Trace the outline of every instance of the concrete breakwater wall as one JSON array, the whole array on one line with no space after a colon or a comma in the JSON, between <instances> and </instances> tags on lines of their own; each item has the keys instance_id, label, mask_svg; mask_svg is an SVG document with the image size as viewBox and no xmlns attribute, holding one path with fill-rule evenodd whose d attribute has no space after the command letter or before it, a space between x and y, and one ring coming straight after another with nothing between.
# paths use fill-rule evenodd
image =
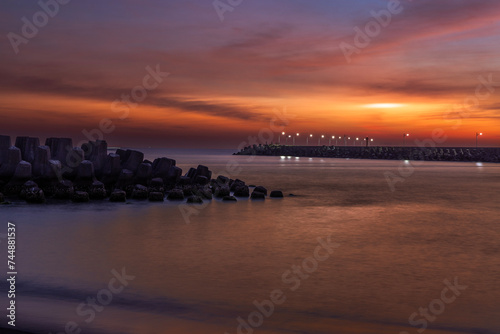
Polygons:
<instances>
[{"instance_id":1,"label":"concrete breakwater wall","mask_svg":"<svg viewBox=\"0 0 500 334\"><path fill-rule=\"evenodd\" d=\"M255 155L278 156L319 157L366 159L412 160L441 161L485 162L491 162L496 163L500 162L500 148L481 148L439 147L422 148L420 147L393 147L373 146L369 147L353 146L298 146L276 145L254 145L243 148L240 152L235 153L235 155Z\"/></svg>"},{"instance_id":2,"label":"concrete breakwater wall","mask_svg":"<svg viewBox=\"0 0 500 334\"><path fill-rule=\"evenodd\" d=\"M205 165L199 165L195 168L191 168L183 175L182 169L176 166L176 160L165 157L158 158L153 161L145 160L142 151L118 148L115 153L109 153L106 141L100 140L87 142L80 147L73 147L71 138L47 138L44 145L40 145L40 138L28 137L17 137L13 146L9 136L0 135L0 203L7 203L6 199L21 199L31 203L44 203L48 198L85 202L106 199L116 202L124 202L128 199L147 199L154 201L177 200L199 205L205 200L211 200L213 196L229 201L236 201L236 197L243 197L255 199L266 199L268 190L262 186L254 187L250 195L250 187L241 180L234 180L222 175L212 179L212 172ZM269 197L282 197L281 191L273 191Z\"/></svg>"}]
</instances>

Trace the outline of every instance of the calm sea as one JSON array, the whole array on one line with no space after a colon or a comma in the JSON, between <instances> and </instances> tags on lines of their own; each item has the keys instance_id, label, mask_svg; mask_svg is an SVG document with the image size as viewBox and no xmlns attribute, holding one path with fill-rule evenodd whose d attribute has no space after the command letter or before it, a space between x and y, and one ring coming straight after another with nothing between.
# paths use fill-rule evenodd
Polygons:
<instances>
[{"instance_id":1,"label":"calm sea","mask_svg":"<svg viewBox=\"0 0 500 334\"><path fill-rule=\"evenodd\" d=\"M183 172L199 163L207 165L216 174L222 174L273 190L282 190L287 197L262 201L240 200L236 203L226 203L216 200L205 206L187 206L172 202L154 203L135 201L124 203L94 202L87 204L28 205L21 203L0 207L1 272L7 273L6 233L8 220L17 226L16 328L43 333L170 333L174 334L251 333L415 333L426 326L428 333L500 333L500 208L498 197L500 186L500 165L491 164L426 162L417 165L398 161L348 160L314 158L230 156L231 151L145 150L147 159L164 156L176 159ZM1 294L2 327L6 327L7 285L3 278ZM326 250L324 242L336 245ZM455 291L446 286L459 284Z\"/></svg>"}]
</instances>

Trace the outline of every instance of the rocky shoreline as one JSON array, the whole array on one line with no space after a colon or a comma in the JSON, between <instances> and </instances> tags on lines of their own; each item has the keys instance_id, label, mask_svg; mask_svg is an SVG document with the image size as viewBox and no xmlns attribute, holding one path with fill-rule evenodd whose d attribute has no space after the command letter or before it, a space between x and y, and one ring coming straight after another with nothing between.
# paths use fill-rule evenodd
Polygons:
<instances>
[{"instance_id":1,"label":"rocky shoreline","mask_svg":"<svg viewBox=\"0 0 500 334\"><path fill-rule=\"evenodd\" d=\"M176 160L164 157L158 158L153 161L145 160L143 153L137 150L117 149L115 153L108 153L107 143L103 140L91 141L75 148L70 138L46 138L45 145L41 145L38 137L16 137L15 145L11 146L11 137L0 135L0 204L10 204L9 200L20 199L30 203L45 203L47 199L62 200L70 200L74 202L87 202L95 200L108 200L112 202L125 202L129 199L148 200L153 202L172 201L185 201L191 204L200 204L215 197L227 201L237 201L237 197L261 200L268 198L268 190L261 186L256 187L247 185L244 181L238 179L234 180L222 175L212 179L212 172L205 165L199 165L195 168L191 168L183 175L182 169L176 166ZM270 192L269 197L278 198L284 197L280 190Z\"/></svg>"},{"instance_id":2,"label":"rocky shoreline","mask_svg":"<svg viewBox=\"0 0 500 334\"><path fill-rule=\"evenodd\" d=\"M297 146L277 145L273 144L271 145L254 145L243 148L240 152L234 153L236 155L252 155L275 156L346 158L359 159L410 160L441 161L481 162L500 163L500 148L467 148L451 147L447 148L443 147L392 147L372 146L368 147L354 146Z\"/></svg>"}]
</instances>

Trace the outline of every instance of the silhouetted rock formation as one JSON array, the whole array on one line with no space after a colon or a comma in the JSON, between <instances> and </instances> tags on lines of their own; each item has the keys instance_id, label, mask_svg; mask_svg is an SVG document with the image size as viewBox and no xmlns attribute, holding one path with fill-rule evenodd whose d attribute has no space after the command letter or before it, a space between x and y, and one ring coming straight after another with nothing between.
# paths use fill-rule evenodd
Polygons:
<instances>
[{"instance_id":1,"label":"silhouetted rock formation","mask_svg":"<svg viewBox=\"0 0 500 334\"><path fill-rule=\"evenodd\" d=\"M373 146L369 147L351 146L296 146L274 145L255 145L244 148L239 152L234 155L255 155L278 156L311 157L345 158L362 159L414 160L439 161L484 162L496 163L500 162L500 148L466 148L452 147L448 148L440 147L387 147Z\"/></svg>"},{"instance_id":2,"label":"silhouetted rock formation","mask_svg":"<svg viewBox=\"0 0 500 334\"><path fill-rule=\"evenodd\" d=\"M207 166L202 165L189 169L185 175L182 174L182 169L176 166L176 161L165 157L157 158L152 162L144 159L144 155L141 151L119 149L114 153L108 153L107 141L99 140L85 143L79 147L73 147L72 139L51 137L46 139L45 145L41 145L38 138L24 136L16 138L14 147L9 136L0 135L0 203L5 201L5 197L17 197L31 203L43 203L47 200L70 200L74 202L86 202L108 198L113 202L125 202L128 198L161 202L166 198L173 201L184 201L193 204L201 204L205 200L212 200L213 196L228 201L235 201L237 197L250 197L250 190L244 181L231 179L222 175L212 180L212 173ZM258 187L257 192L265 198L267 191L264 187Z\"/></svg>"}]
</instances>

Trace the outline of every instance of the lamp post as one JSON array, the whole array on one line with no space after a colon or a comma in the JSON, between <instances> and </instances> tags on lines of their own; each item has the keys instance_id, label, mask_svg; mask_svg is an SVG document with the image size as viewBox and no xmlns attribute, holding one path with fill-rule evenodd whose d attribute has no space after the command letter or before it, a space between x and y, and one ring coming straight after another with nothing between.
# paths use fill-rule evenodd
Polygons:
<instances>
[{"instance_id":1,"label":"lamp post","mask_svg":"<svg viewBox=\"0 0 500 334\"><path fill-rule=\"evenodd\" d=\"M296 137L299 137L299 133L296 133ZM292 140L294 140L293 144L295 145L295 136L294 139Z\"/></svg>"},{"instance_id":2,"label":"lamp post","mask_svg":"<svg viewBox=\"0 0 500 334\"><path fill-rule=\"evenodd\" d=\"M324 137L326 136L322 135L321 136L318 140L318 146L322 145L321 144L321 140L325 138Z\"/></svg>"},{"instance_id":3,"label":"lamp post","mask_svg":"<svg viewBox=\"0 0 500 334\"><path fill-rule=\"evenodd\" d=\"M289 135L286 137L286 141L289 139L287 138L291 138L291 135Z\"/></svg>"},{"instance_id":4,"label":"lamp post","mask_svg":"<svg viewBox=\"0 0 500 334\"><path fill-rule=\"evenodd\" d=\"M354 146L356 146L358 141L359 141L359 138L357 136L356 141Z\"/></svg>"},{"instance_id":5,"label":"lamp post","mask_svg":"<svg viewBox=\"0 0 500 334\"><path fill-rule=\"evenodd\" d=\"M312 140L313 135L311 134L310 133L309 137L306 138L306 145L309 145L309 138L311 138Z\"/></svg>"},{"instance_id":6,"label":"lamp post","mask_svg":"<svg viewBox=\"0 0 500 334\"><path fill-rule=\"evenodd\" d=\"M278 141L278 143L281 144L281 135L285 136L286 139L285 132L282 132L280 136L279 134Z\"/></svg>"},{"instance_id":7,"label":"lamp post","mask_svg":"<svg viewBox=\"0 0 500 334\"><path fill-rule=\"evenodd\" d=\"M476 132L476 151L478 148L478 136L482 136L483 134L484 133L480 133Z\"/></svg>"},{"instance_id":8,"label":"lamp post","mask_svg":"<svg viewBox=\"0 0 500 334\"><path fill-rule=\"evenodd\" d=\"M329 146L331 146L332 139L335 139L335 136L332 136L329 140Z\"/></svg>"},{"instance_id":9,"label":"lamp post","mask_svg":"<svg viewBox=\"0 0 500 334\"><path fill-rule=\"evenodd\" d=\"M403 146L406 146L406 137L407 137L411 134L407 133L404 133L403 136Z\"/></svg>"}]
</instances>

